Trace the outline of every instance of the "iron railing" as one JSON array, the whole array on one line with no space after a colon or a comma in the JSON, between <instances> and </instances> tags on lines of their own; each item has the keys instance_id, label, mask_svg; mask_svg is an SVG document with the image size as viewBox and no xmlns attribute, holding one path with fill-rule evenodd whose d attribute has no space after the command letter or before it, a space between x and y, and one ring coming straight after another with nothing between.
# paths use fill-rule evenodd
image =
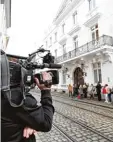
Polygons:
<instances>
[{"instance_id":1,"label":"iron railing","mask_svg":"<svg viewBox=\"0 0 113 142\"><path fill-rule=\"evenodd\" d=\"M104 35L100 37L99 38L98 40L94 40L85 44L84 45L77 48L73 50L68 52L69 53L64 54L61 56L60 56L57 58L55 60L56 63L59 63L70 59L81 55L95 50L100 48L105 45L112 46L113 46L113 37L105 35Z\"/></svg>"}]
</instances>

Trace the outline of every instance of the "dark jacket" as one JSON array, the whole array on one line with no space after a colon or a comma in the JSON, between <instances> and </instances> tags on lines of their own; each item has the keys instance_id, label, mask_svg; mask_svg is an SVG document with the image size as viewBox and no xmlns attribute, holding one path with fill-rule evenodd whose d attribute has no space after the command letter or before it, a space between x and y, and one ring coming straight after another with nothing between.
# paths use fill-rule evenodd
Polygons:
<instances>
[{"instance_id":1,"label":"dark jacket","mask_svg":"<svg viewBox=\"0 0 113 142\"><path fill-rule=\"evenodd\" d=\"M52 125L52 121L54 112L54 108L52 104L52 99L49 90L44 90L42 91L41 92L41 106L37 106L37 102L35 98L29 94L30 95L27 95L23 106L21 107L16 107L18 108L11 107L11 106L8 101L4 98L4 95L1 95L1 142L30 142L35 141L35 136L33 135L31 135L29 139L23 138L23 131L26 126L27 126L34 129L38 131L47 132L51 130ZM16 97L16 94L15 95Z\"/></svg>"},{"instance_id":2,"label":"dark jacket","mask_svg":"<svg viewBox=\"0 0 113 142\"><path fill-rule=\"evenodd\" d=\"M101 92L101 87L102 89L101 84L97 84L96 88L97 94L100 94Z\"/></svg>"}]
</instances>

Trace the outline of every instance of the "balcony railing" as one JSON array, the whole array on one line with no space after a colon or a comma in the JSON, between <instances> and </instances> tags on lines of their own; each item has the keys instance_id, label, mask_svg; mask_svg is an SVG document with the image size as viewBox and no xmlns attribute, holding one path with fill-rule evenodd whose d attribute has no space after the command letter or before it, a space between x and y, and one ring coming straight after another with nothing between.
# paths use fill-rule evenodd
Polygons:
<instances>
[{"instance_id":1,"label":"balcony railing","mask_svg":"<svg viewBox=\"0 0 113 142\"><path fill-rule=\"evenodd\" d=\"M56 63L62 62L70 59L81 55L95 50L100 48L105 45L112 46L113 46L113 37L105 35L104 35L100 37L99 37L98 41L96 40L90 41L92 42L87 43L84 45L73 50L68 52L69 53L64 54L61 56L60 56L57 58L55 60Z\"/></svg>"}]
</instances>

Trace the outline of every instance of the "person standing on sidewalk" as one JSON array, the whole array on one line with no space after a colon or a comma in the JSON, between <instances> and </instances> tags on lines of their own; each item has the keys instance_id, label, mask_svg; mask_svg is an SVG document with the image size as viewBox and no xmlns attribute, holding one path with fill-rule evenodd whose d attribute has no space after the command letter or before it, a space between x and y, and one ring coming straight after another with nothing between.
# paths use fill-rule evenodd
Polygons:
<instances>
[{"instance_id":1,"label":"person standing on sidewalk","mask_svg":"<svg viewBox=\"0 0 113 142\"><path fill-rule=\"evenodd\" d=\"M102 88L102 94L104 94L105 98L105 102L109 103L108 102L108 84L104 84L106 85Z\"/></svg>"},{"instance_id":2,"label":"person standing on sidewalk","mask_svg":"<svg viewBox=\"0 0 113 142\"><path fill-rule=\"evenodd\" d=\"M99 81L98 84L96 86L96 90L98 98L98 101L101 101L101 87L102 87Z\"/></svg>"},{"instance_id":3,"label":"person standing on sidewalk","mask_svg":"<svg viewBox=\"0 0 113 142\"><path fill-rule=\"evenodd\" d=\"M94 87L92 83L88 88L88 92L90 96L90 100L91 98L94 99L95 85Z\"/></svg>"},{"instance_id":4,"label":"person standing on sidewalk","mask_svg":"<svg viewBox=\"0 0 113 142\"><path fill-rule=\"evenodd\" d=\"M73 88L71 84L68 85L69 97L71 96L72 98L72 92Z\"/></svg>"},{"instance_id":5,"label":"person standing on sidewalk","mask_svg":"<svg viewBox=\"0 0 113 142\"><path fill-rule=\"evenodd\" d=\"M80 98L83 98L83 86L81 84L79 87L79 92Z\"/></svg>"},{"instance_id":6,"label":"person standing on sidewalk","mask_svg":"<svg viewBox=\"0 0 113 142\"><path fill-rule=\"evenodd\" d=\"M86 83L83 85L83 88L84 98L87 98L87 91L88 87Z\"/></svg>"},{"instance_id":7,"label":"person standing on sidewalk","mask_svg":"<svg viewBox=\"0 0 113 142\"><path fill-rule=\"evenodd\" d=\"M111 97L112 91L112 90L109 86L108 88L108 92L107 90L108 94L108 99L111 104L112 101Z\"/></svg>"},{"instance_id":8,"label":"person standing on sidewalk","mask_svg":"<svg viewBox=\"0 0 113 142\"><path fill-rule=\"evenodd\" d=\"M77 84L74 84L73 96L76 97L78 96L78 88Z\"/></svg>"},{"instance_id":9,"label":"person standing on sidewalk","mask_svg":"<svg viewBox=\"0 0 113 142\"><path fill-rule=\"evenodd\" d=\"M113 87L112 85L111 92L111 103L113 100L112 99L113 91Z\"/></svg>"}]
</instances>

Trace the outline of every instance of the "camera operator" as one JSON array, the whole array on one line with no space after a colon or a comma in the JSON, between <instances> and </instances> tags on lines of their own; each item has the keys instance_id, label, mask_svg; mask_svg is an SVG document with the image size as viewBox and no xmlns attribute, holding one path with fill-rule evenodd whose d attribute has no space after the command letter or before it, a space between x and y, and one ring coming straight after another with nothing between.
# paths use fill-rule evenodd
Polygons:
<instances>
[{"instance_id":1,"label":"camera operator","mask_svg":"<svg viewBox=\"0 0 113 142\"><path fill-rule=\"evenodd\" d=\"M39 106L38 107L36 99L30 94L28 92L27 95L25 95L24 105L19 107L12 107L8 101L4 96L2 90L1 93L1 142L36 142L34 133L37 131L46 132L50 131L51 130L53 117L54 112L54 108L52 104L51 90L51 86L45 86L44 84L40 84L38 79L36 78L35 77L35 81L37 85L41 91L41 106ZM43 79L47 81L52 79L49 73L45 72L43 74ZM15 98L17 97L17 100L16 98L17 103L16 101L17 104L21 99L20 100L18 99L22 97L18 97L17 96L18 89L19 88L15 88L11 93L13 93Z\"/></svg>"}]
</instances>

